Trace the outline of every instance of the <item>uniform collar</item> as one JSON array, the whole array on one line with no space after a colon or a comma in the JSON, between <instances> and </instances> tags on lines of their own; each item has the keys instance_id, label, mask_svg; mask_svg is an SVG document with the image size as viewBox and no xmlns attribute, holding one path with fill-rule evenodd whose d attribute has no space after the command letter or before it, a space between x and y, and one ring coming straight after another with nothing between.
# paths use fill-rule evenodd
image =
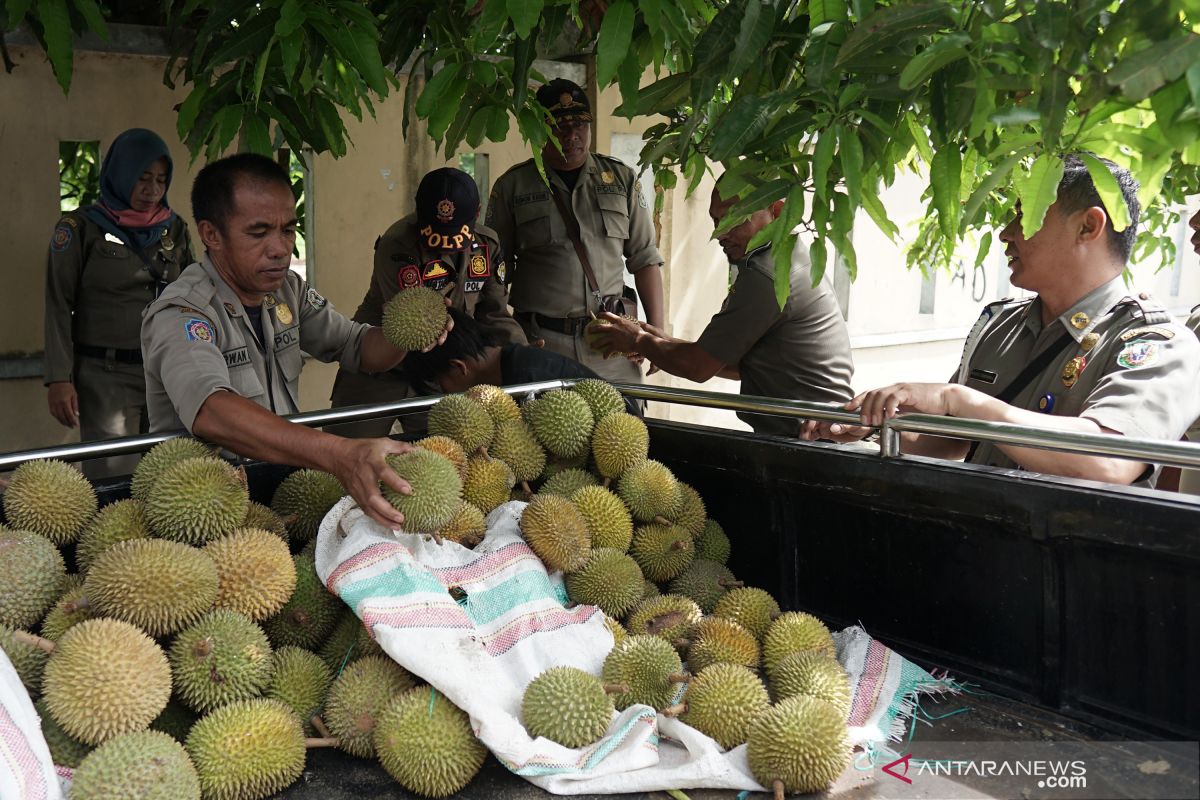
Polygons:
<instances>
[{"instance_id":1,"label":"uniform collar","mask_svg":"<svg viewBox=\"0 0 1200 800\"><path fill-rule=\"evenodd\" d=\"M217 299L222 303L226 312L230 317L239 318L245 316L242 301L233 289L228 285L212 263L206 251L200 261L202 267L216 288ZM278 301L274 295L269 294L264 297L262 308L268 310L277 305Z\"/></svg>"},{"instance_id":2,"label":"uniform collar","mask_svg":"<svg viewBox=\"0 0 1200 800\"><path fill-rule=\"evenodd\" d=\"M1122 276L1118 275L1108 282L1098 287L1077 301L1055 320L1069 333L1075 341L1079 342L1095 328L1121 300L1129 295ZM1027 307L1026 325L1037 335L1042 331L1040 298Z\"/></svg>"}]
</instances>

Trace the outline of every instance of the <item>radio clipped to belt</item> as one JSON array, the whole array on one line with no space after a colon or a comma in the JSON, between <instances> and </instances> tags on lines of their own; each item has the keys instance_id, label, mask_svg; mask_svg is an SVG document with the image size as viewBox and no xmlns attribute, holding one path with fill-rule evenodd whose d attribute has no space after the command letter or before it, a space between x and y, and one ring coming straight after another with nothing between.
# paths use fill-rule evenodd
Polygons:
<instances>
[{"instance_id":1,"label":"radio clipped to belt","mask_svg":"<svg viewBox=\"0 0 1200 800\"><path fill-rule=\"evenodd\" d=\"M634 320L638 320L636 291L629 287L625 287L622 294L602 295L595 275L581 240L580 227L574 214L552 186L550 193L566 226L567 232L587 279L591 293L596 305L596 312L605 311Z\"/></svg>"}]
</instances>

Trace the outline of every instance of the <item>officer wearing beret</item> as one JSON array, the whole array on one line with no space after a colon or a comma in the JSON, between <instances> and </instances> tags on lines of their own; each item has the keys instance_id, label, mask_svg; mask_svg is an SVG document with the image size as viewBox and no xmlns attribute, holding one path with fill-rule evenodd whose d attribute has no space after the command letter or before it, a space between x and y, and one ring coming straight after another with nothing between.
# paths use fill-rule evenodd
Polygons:
<instances>
[{"instance_id":1,"label":"officer wearing beret","mask_svg":"<svg viewBox=\"0 0 1200 800\"><path fill-rule=\"evenodd\" d=\"M209 164L198 174L192 191L193 212L206 253L199 263L190 265L145 312L141 331L151 429L157 431L184 428L241 456L327 471L335 475L368 515L387 526L403 525L403 517L381 496L380 481L403 494L411 490L384 462L387 455L407 451L408 445L388 439L348 439L288 422L277 415L299 411L299 377L303 364L301 350L324 362L337 361L345 368L375 373L396 367L407 354L388 343L379 328L355 323L338 313L320 294L289 268L298 221L287 173L269 157L241 153Z\"/></svg>"},{"instance_id":2,"label":"officer wearing beret","mask_svg":"<svg viewBox=\"0 0 1200 800\"><path fill-rule=\"evenodd\" d=\"M606 360L587 345L582 332L592 315L600 312L603 297L620 297L624 290L623 271L631 271L650 325L663 325L662 257L658 250L652 220L634 171L617 159L590 152L592 118L589 102L582 89L571 81L556 78L538 89L537 98L550 114L555 136L541 151L549 183L542 178L533 159L511 168L495 183L489 203L486 223L498 233L501 244L514 260L510 303L531 342L543 341L546 348L573 358L609 380L638 381L642 375L636 364L622 358ZM596 290L592 288L578 250L582 250L596 279Z\"/></svg>"},{"instance_id":3,"label":"officer wearing beret","mask_svg":"<svg viewBox=\"0 0 1200 800\"><path fill-rule=\"evenodd\" d=\"M376 242L371 283L352 320L375 326L382 325L383 305L402 290L424 285L447 296L451 307L465 312L503 343L525 344L525 333L508 312L508 266L494 230L476 223L481 204L474 180L463 171L447 167L431 171L422 180L416 193L416 211L393 224ZM369 376L343 368L338 371L330 400L334 407L360 404L394 402L414 393L401 368ZM330 429L347 436L383 436L390 431L392 420L382 419L341 425Z\"/></svg>"}]
</instances>

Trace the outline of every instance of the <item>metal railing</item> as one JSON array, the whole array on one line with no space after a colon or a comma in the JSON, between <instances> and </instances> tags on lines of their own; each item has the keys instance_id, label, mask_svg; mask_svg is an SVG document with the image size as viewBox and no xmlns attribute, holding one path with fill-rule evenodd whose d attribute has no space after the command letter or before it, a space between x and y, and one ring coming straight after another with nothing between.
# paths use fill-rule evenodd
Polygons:
<instances>
[{"instance_id":1,"label":"metal railing","mask_svg":"<svg viewBox=\"0 0 1200 800\"><path fill-rule=\"evenodd\" d=\"M1075 433L1008 424L922 414L905 414L885 422L879 430L882 458L900 457L900 432L909 432L1067 452L1115 457L1172 466L1200 468L1200 443L1168 442L1115 435ZM716 409L858 425L859 415L844 411L839 404L819 403L636 384L614 383L616 389L631 398ZM141 452L162 441L186 433L177 431L98 442L91 442L38 449L0 455L0 470L7 470L34 458L54 458L71 461ZM286 418L294 422L312 427L374 419L422 410L436 404L440 394L388 403L301 413ZM511 395L529 394L570 387L574 380L551 380L503 387Z\"/></svg>"}]
</instances>

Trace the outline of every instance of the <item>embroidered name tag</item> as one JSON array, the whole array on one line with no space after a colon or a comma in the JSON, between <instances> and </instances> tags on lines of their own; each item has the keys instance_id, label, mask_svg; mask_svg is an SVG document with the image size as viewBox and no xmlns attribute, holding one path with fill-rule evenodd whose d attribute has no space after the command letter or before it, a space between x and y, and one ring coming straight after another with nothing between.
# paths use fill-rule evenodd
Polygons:
<instances>
[{"instance_id":1,"label":"embroidered name tag","mask_svg":"<svg viewBox=\"0 0 1200 800\"><path fill-rule=\"evenodd\" d=\"M248 350L245 346L229 351L223 352L223 357L228 368L250 364Z\"/></svg>"},{"instance_id":2,"label":"embroidered name tag","mask_svg":"<svg viewBox=\"0 0 1200 800\"><path fill-rule=\"evenodd\" d=\"M528 204L541 201L550 201L550 195L544 191L516 195L513 200L513 206L517 207Z\"/></svg>"},{"instance_id":3,"label":"embroidered name tag","mask_svg":"<svg viewBox=\"0 0 1200 800\"><path fill-rule=\"evenodd\" d=\"M471 293L480 292L485 284L485 280L468 280L464 282L464 292Z\"/></svg>"},{"instance_id":4,"label":"embroidered name tag","mask_svg":"<svg viewBox=\"0 0 1200 800\"><path fill-rule=\"evenodd\" d=\"M294 326L277 333L274 337L274 346L276 350L280 350L298 343L298 328Z\"/></svg>"},{"instance_id":5,"label":"embroidered name tag","mask_svg":"<svg viewBox=\"0 0 1200 800\"><path fill-rule=\"evenodd\" d=\"M1152 334L1158 335L1167 340L1172 339L1176 335L1174 331L1168 328L1159 326L1149 326L1132 329L1121 334L1120 339L1123 342L1127 342L1132 339Z\"/></svg>"},{"instance_id":6,"label":"embroidered name tag","mask_svg":"<svg viewBox=\"0 0 1200 800\"><path fill-rule=\"evenodd\" d=\"M625 188L619 184L596 184L595 189L597 194L622 195L626 194Z\"/></svg>"}]
</instances>

